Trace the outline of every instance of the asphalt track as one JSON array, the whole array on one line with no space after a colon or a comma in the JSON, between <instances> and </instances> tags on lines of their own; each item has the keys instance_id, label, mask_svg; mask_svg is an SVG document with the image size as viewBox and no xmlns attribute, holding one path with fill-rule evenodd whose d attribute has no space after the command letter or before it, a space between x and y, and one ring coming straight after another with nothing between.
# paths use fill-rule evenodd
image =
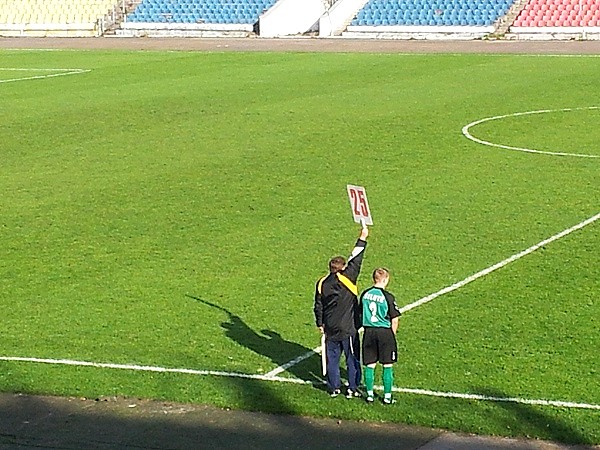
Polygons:
<instances>
[{"instance_id":1,"label":"asphalt track","mask_svg":"<svg viewBox=\"0 0 600 450\"><path fill-rule=\"evenodd\" d=\"M599 449L600 447L568 446L538 440L523 440L476 436L405 425L320 419L221 409L204 405L178 404L156 401L120 398L88 399L0 394L0 449L7 450L43 449L78 450L82 449L125 450L148 449L155 450L226 449L355 449L366 450L389 449L418 450L570 450Z\"/></svg>"},{"instance_id":2,"label":"asphalt track","mask_svg":"<svg viewBox=\"0 0 600 450\"><path fill-rule=\"evenodd\" d=\"M139 38L102 37L98 38L0 38L0 48L27 49L112 49L145 50L215 51L222 52L228 51L307 52L360 52L383 53L439 53L532 54L579 55L600 55L600 41L519 41L507 40L439 41L355 39L333 38L282 38L276 39L254 38Z\"/></svg>"},{"instance_id":3,"label":"asphalt track","mask_svg":"<svg viewBox=\"0 0 600 450\"><path fill-rule=\"evenodd\" d=\"M0 450L47 449L73 450L88 449L116 450L135 449L165 450L214 449L352 449L371 450L392 448L410 450L600 450L600 446L569 446L545 441L476 436L395 424L344 421L268 414L222 409L204 405L178 404L147 400L118 398L88 399L36 396L5 393L0 395ZM87 50L98 49L204 51L370 52L379 53L443 53L600 55L600 41L398 41L302 38L288 39L270 39L120 38L0 38L0 49L68 49Z\"/></svg>"}]
</instances>

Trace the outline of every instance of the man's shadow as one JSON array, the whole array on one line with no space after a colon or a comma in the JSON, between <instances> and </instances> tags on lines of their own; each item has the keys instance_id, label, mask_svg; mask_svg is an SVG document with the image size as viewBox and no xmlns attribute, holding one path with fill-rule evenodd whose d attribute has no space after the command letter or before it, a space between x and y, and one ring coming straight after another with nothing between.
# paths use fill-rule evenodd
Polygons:
<instances>
[{"instance_id":1,"label":"man's shadow","mask_svg":"<svg viewBox=\"0 0 600 450\"><path fill-rule=\"evenodd\" d=\"M575 425L569 423L567 414L552 414L556 412L551 409L547 410L530 405L514 402L495 402L496 406L505 410L509 414L505 415L498 414L498 417L488 417L488 419L501 423L503 427L513 430L516 434L524 436L534 435L548 440L573 444L591 444L590 439ZM474 390L492 398L506 398L511 396L506 393L493 388L482 388Z\"/></svg>"},{"instance_id":2,"label":"man's shadow","mask_svg":"<svg viewBox=\"0 0 600 450\"><path fill-rule=\"evenodd\" d=\"M323 379L320 375L320 359L311 348L283 339L277 331L263 329L259 333L250 328L241 317L234 314L228 309L192 295L187 295L187 297L223 312L227 315L227 321L221 323L221 327L225 330L225 335L234 341L258 354L269 358L275 366L273 369L283 366L298 358L307 355L304 359L288 367L284 370L297 378L310 382L318 388L323 387Z\"/></svg>"}]
</instances>

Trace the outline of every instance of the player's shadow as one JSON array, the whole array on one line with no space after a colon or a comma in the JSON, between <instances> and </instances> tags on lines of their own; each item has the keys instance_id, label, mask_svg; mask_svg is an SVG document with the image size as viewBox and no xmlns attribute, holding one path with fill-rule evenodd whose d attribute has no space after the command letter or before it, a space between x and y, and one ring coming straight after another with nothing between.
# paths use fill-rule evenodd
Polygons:
<instances>
[{"instance_id":1,"label":"player's shadow","mask_svg":"<svg viewBox=\"0 0 600 450\"><path fill-rule=\"evenodd\" d=\"M561 442L577 444L586 444L590 442L577 428L572 426L564 419L565 415L552 414L552 409L546 411L542 408L520 403L504 401L495 403L496 406L505 410L509 414L500 414L495 418L489 420L495 420L499 422L503 422L502 425L513 430L516 434L525 436L532 435L540 436L544 439ZM482 394L494 398L509 398L511 396L504 392L495 389L485 388L476 390Z\"/></svg>"},{"instance_id":2,"label":"player's shadow","mask_svg":"<svg viewBox=\"0 0 600 450\"><path fill-rule=\"evenodd\" d=\"M273 369L283 366L287 367L284 371L297 378L310 382L318 388L323 387L323 380L320 374L320 359L311 349L297 343L283 339L278 332L266 329L256 332L245 323L243 319L226 308L195 296L186 295L190 298L223 312L227 315L227 321L222 322L221 326L225 331L225 335L234 341L256 353L270 359L274 365ZM301 358L300 362L292 363L296 358Z\"/></svg>"}]
</instances>

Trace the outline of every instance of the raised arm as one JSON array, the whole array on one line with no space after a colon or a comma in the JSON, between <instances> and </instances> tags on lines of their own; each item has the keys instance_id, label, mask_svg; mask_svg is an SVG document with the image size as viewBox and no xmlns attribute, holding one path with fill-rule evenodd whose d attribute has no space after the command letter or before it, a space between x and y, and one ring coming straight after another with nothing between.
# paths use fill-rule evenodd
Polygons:
<instances>
[{"instance_id":1,"label":"raised arm","mask_svg":"<svg viewBox=\"0 0 600 450\"><path fill-rule=\"evenodd\" d=\"M363 226L359 237L348 259L347 266L343 272L349 279L356 283L360 272L361 267L365 249L367 244L366 240L369 234L369 229L365 226Z\"/></svg>"}]
</instances>

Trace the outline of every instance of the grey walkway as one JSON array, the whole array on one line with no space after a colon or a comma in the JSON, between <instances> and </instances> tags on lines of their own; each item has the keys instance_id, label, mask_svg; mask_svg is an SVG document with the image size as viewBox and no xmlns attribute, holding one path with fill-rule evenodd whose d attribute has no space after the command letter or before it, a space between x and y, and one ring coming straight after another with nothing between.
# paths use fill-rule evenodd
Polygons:
<instances>
[{"instance_id":1,"label":"grey walkway","mask_svg":"<svg viewBox=\"0 0 600 450\"><path fill-rule=\"evenodd\" d=\"M181 450L194 449L349 449L374 450L379 448L417 450L472 450L479 449L508 450L569 450L594 448L581 446L563 446L547 442L492 438L457 434L437 430L399 425L306 418L227 410L207 406L174 404L165 402L116 398L97 400L0 394L0 450L47 449L99 449L114 450L137 449Z\"/></svg>"}]
</instances>

